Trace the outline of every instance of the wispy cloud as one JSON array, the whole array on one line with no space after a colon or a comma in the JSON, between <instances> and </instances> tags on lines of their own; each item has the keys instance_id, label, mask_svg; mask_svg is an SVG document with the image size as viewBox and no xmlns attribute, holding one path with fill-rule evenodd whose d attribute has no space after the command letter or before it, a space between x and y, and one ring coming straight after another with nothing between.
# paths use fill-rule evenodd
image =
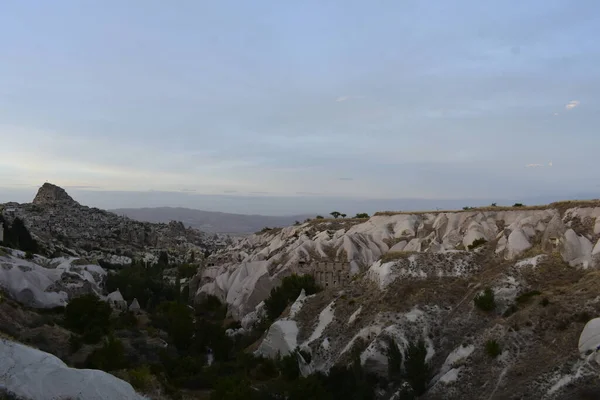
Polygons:
<instances>
[{"instance_id":1,"label":"wispy cloud","mask_svg":"<svg viewBox=\"0 0 600 400\"><path fill-rule=\"evenodd\" d=\"M342 177L338 179L341 181L353 181L353 178L347 177Z\"/></svg>"},{"instance_id":2,"label":"wispy cloud","mask_svg":"<svg viewBox=\"0 0 600 400\"><path fill-rule=\"evenodd\" d=\"M345 96L341 96L337 97L335 101L338 102L342 102L352 100L360 99L364 96L348 95L343 95Z\"/></svg>"},{"instance_id":3,"label":"wispy cloud","mask_svg":"<svg viewBox=\"0 0 600 400\"><path fill-rule=\"evenodd\" d=\"M577 100L573 100L571 101L565 105L565 109L567 110L571 110L578 106L580 103L581 102Z\"/></svg>"},{"instance_id":4,"label":"wispy cloud","mask_svg":"<svg viewBox=\"0 0 600 400\"><path fill-rule=\"evenodd\" d=\"M548 166L548 167L552 167L553 163L551 162L550 161L547 165L545 164L534 163L525 165L526 168L542 168Z\"/></svg>"}]
</instances>

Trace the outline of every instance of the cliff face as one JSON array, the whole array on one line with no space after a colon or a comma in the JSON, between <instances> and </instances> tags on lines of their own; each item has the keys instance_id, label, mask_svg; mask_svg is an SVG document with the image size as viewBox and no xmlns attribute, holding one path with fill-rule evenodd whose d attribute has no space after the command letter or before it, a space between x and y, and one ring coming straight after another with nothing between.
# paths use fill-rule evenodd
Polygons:
<instances>
[{"instance_id":1,"label":"cliff face","mask_svg":"<svg viewBox=\"0 0 600 400\"><path fill-rule=\"evenodd\" d=\"M242 320L242 326L247 329L264 313L261 303L283 277L294 272L311 272L334 260L345 264L351 279L315 295L301 298L273 324L257 348L260 355L271 356L300 348L311 355L310 362L299 361L303 373L328 370L333 364L350 362L353 354L359 354L361 362L369 371L384 376L388 373L388 349L393 338L404 358L410 345L422 341L426 348L425 360L430 368L424 399L555 399L598 398L599 357L587 347L577 346L585 324L600 313L600 299L597 288L600 283L600 207L591 206L553 207L535 209L379 215L366 220L315 221L249 237L212 258L215 265L206 269L197 278L197 298L207 293L218 295L228 303L232 314ZM486 289L493 293L493 307L487 311L477 308L474 299ZM600 323L595 331L590 321L585 337L600 338ZM497 345L497 355L489 349Z\"/></svg>"}]
</instances>

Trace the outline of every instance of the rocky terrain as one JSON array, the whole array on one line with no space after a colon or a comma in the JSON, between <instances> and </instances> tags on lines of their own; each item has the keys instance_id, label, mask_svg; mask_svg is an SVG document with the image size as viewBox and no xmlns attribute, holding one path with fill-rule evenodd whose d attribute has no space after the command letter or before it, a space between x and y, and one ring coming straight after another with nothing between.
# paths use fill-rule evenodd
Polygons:
<instances>
[{"instance_id":1,"label":"rocky terrain","mask_svg":"<svg viewBox=\"0 0 600 400\"><path fill-rule=\"evenodd\" d=\"M458 212L418 213L382 213L367 220L318 220L249 237L211 257L214 264L201 272L193 281L192 297L198 300L211 293L228 302L231 315L248 328L264 313L262 302L284 277L296 272L313 273L310 265L321 259L347 262L347 273L353 277L347 283L297 301L268 331L257 351L263 355L285 354L298 347L310 353L311 362L303 370L326 370L335 364L349 361L352 354L360 354L361 361L371 372L386 375L390 338L404 355L410 344L424 341L431 373L424 399L563 399L600 397L599 367L589 347L577 347L583 327L600 313L600 299L597 289L600 284L600 204L596 202L565 202L542 207L516 208L491 208ZM483 309L475 305L474 299L485 294L485 289L491 293L493 306ZM600 330L598 326L591 334L600 345Z\"/></svg>"},{"instance_id":2,"label":"rocky terrain","mask_svg":"<svg viewBox=\"0 0 600 400\"><path fill-rule=\"evenodd\" d=\"M158 223L140 222L102 210L81 205L69 196L65 190L46 182L39 190L32 203L25 204L7 203L0 205L1 216L8 225L16 218L22 219L25 225L48 254L60 253L100 258L112 264L130 264L132 258L156 259L160 251L166 251L176 261L187 261L192 255L200 257L207 251L212 251L226 245L229 239L225 236L209 235L192 228L187 228L180 222Z\"/></svg>"}]
</instances>

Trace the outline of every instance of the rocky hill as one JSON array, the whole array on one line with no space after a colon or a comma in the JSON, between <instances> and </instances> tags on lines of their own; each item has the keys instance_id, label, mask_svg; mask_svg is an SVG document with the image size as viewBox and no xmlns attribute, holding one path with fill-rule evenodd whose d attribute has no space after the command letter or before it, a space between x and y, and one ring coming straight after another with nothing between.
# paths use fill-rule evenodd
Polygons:
<instances>
[{"instance_id":1,"label":"rocky hill","mask_svg":"<svg viewBox=\"0 0 600 400\"><path fill-rule=\"evenodd\" d=\"M57 251L68 254L104 258L109 262L116 264L129 264L132 257L155 259L160 251L167 251L173 260L184 261L193 253L200 256L207 250L212 251L227 244L226 236L208 235L193 228L187 228L180 222L158 223L140 222L102 210L81 205L68 195L64 189L46 182L39 190L32 202L27 204L9 203L0 205L2 218L9 224L16 218L22 219L29 230L45 249L46 253L51 254Z\"/></svg>"},{"instance_id":2,"label":"rocky hill","mask_svg":"<svg viewBox=\"0 0 600 400\"><path fill-rule=\"evenodd\" d=\"M284 316L273 324L257 349L258 353L270 356L300 348L312 355L304 371L326 371L334 364L348 362L351 354L360 354L361 363L373 373L387 375L390 343L395 343L404 358L412 344L423 342L431 372L423 399L549 399L600 398L598 383L600 368L588 346L577 347L584 325L600 314L600 299L597 288L600 283L600 202L563 202L541 207L515 208L488 208L461 212L411 213L381 213L367 220L316 220L300 225L253 235L211 257L209 265L193 280L190 293L197 301L208 294L216 295L228 303L232 316L242 321L242 329L249 329L264 313L264 300L283 278L295 272L311 274L326 286L323 292L297 301ZM591 335L600 338L600 328Z\"/></svg>"}]
</instances>

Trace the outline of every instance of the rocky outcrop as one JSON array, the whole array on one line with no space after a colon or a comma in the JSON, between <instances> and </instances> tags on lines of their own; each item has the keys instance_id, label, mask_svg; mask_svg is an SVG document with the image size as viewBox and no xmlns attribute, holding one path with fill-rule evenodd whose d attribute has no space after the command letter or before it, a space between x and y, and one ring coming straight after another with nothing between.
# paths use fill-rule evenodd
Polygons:
<instances>
[{"instance_id":1,"label":"rocky outcrop","mask_svg":"<svg viewBox=\"0 0 600 400\"><path fill-rule=\"evenodd\" d=\"M197 230L185 227L181 222L161 223L152 223L135 221L100 209L82 206L70 197L64 189L46 182L39 190L31 204L8 203L0 206L2 217L10 224L17 216L22 219L29 230L40 243L48 254L59 252L72 255L84 255L90 258L101 259L109 263L127 265L132 258L147 259L149 254L155 262L161 251L167 251L171 261L187 262L193 259L197 262L201 260L205 251L213 251L223 247L223 236L207 235Z\"/></svg>"},{"instance_id":2,"label":"rocky outcrop","mask_svg":"<svg viewBox=\"0 0 600 400\"><path fill-rule=\"evenodd\" d=\"M79 203L72 199L64 189L58 186L54 185L50 183L44 183L40 188L37 193L32 203L32 204L40 206L44 206L59 207L63 206L70 207L79 206Z\"/></svg>"},{"instance_id":3,"label":"rocky outcrop","mask_svg":"<svg viewBox=\"0 0 600 400\"><path fill-rule=\"evenodd\" d=\"M597 267L600 260L599 234L595 232L600 211L598 207L562 209L550 207L518 210L507 209L476 211L380 215L373 216L368 220L315 220L299 225L247 237L211 258L214 266L204 270L195 281L197 290L191 295L199 297L206 293L216 295L229 304L232 315L238 318L253 310L286 275L299 271L298 264L311 265L318 261L337 261L346 263L349 276L366 271L389 252L420 252L445 254L449 252L466 251L475 240L484 240L501 259L510 260L518 258L525 252L560 253L565 261L576 267ZM576 224L582 218L587 224Z\"/></svg>"}]
</instances>

